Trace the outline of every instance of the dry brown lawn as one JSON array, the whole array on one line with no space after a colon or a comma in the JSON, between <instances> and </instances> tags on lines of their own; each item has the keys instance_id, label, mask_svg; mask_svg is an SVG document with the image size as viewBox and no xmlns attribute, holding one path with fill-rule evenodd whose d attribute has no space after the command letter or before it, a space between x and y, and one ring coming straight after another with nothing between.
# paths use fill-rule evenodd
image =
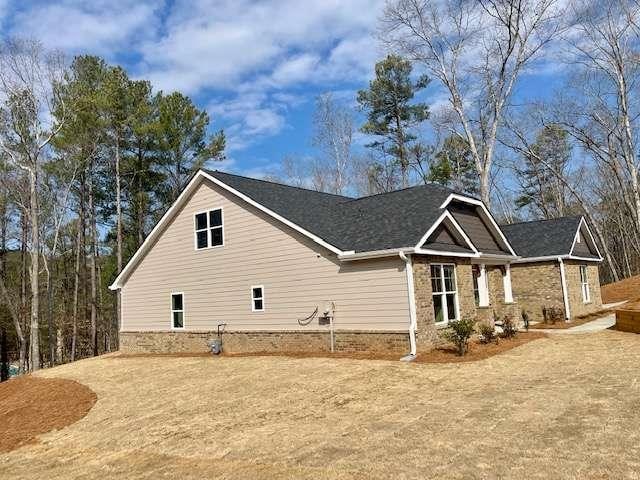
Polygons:
<instances>
[{"instance_id":1,"label":"dry brown lawn","mask_svg":"<svg viewBox=\"0 0 640 480\"><path fill-rule=\"evenodd\" d=\"M604 285L601 286L602 303L614 303L624 301L637 299L640 291L640 274L620 281Z\"/></svg>"},{"instance_id":2,"label":"dry brown lawn","mask_svg":"<svg viewBox=\"0 0 640 480\"><path fill-rule=\"evenodd\" d=\"M341 359L269 357L102 358L87 360L41 372L37 376L73 379L95 390L99 399L86 416L69 427L40 436L40 442L0 455L0 477L27 479L185 479L206 478L229 479L407 479L411 478L640 479L640 335L606 331L595 334L554 336L537 340L481 361L455 364L405 364L399 362Z\"/></svg>"}]
</instances>

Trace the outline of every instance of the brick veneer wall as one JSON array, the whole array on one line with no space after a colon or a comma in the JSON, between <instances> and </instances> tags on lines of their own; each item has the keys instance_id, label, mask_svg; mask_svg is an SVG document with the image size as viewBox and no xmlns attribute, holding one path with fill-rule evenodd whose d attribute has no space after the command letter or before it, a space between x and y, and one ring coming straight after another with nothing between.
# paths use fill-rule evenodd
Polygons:
<instances>
[{"instance_id":1,"label":"brick veneer wall","mask_svg":"<svg viewBox=\"0 0 640 480\"><path fill-rule=\"evenodd\" d=\"M231 353L249 352L330 352L330 337L328 331L317 332L281 332L257 331L255 332L226 332L222 335L224 351ZM215 331L180 331L158 331L154 332L120 332L120 351L127 353L195 353L209 351L208 343L217 337ZM335 331L335 350L339 352L379 352L405 354L410 351L408 332Z\"/></svg>"},{"instance_id":2,"label":"brick veneer wall","mask_svg":"<svg viewBox=\"0 0 640 480\"><path fill-rule=\"evenodd\" d=\"M523 308L529 313L532 320L543 321L542 307L553 307L560 308L564 313L564 305L559 264L556 260L547 262L529 263L512 265L512 284L514 296L521 308ZM591 302L587 304L583 303L580 282L579 266L584 263L573 261L564 261L570 309L570 313L572 318L599 310L602 306L598 268L598 264L594 263L588 264L588 274L591 297Z\"/></svg>"},{"instance_id":3,"label":"brick veneer wall","mask_svg":"<svg viewBox=\"0 0 640 480\"><path fill-rule=\"evenodd\" d=\"M515 320L519 320L519 311L517 303L509 304L504 303L504 290L501 269L496 266L487 266L490 306L482 308L477 307L475 303L471 260L467 258L412 255L414 277L417 325L417 351L426 351L441 343L438 333L439 327L435 325L432 291L430 279L430 264L452 263L456 265L456 277L460 314L460 318L472 318L476 320L493 320L494 309L498 315L503 316L508 314L513 316Z\"/></svg>"},{"instance_id":4,"label":"brick veneer wall","mask_svg":"<svg viewBox=\"0 0 640 480\"><path fill-rule=\"evenodd\" d=\"M571 316L574 317L594 312L602 308L602 303L600 287L598 264L594 263L587 264L575 261L565 261L565 269L567 281L570 310ZM583 303L580 277L580 265L587 265L587 274L590 290L590 303Z\"/></svg>"},{"instance_id":5,"label":"brick veneer wall","mask_svg":"<svg viewBox=\"0 0 640 480\"><path fill-rule=\"evenodd\" d=\"M522 309L526 310L531 320L538 321L543 321L542 311L543 307L555 307L564 310L564 305L559 265L555 262L548 262L516 264L511 266L512 286L514 298Z\"/></svg>"}]
</instances>

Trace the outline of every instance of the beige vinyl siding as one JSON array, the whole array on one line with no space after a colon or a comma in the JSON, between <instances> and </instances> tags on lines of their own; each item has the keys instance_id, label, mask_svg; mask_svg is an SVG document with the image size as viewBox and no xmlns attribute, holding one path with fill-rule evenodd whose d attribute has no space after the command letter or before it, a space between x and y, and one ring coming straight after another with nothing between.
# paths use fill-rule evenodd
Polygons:
<instances>
[{"instance_id":1,"label":"beige vinyl siding","mask_svg":"<svg viewBox=\"0 0 640 480\"><path fill-rule=\"evenodd\" d=\"M404 263L398 257L340 263L334 254L229 193L207 181L198 187L183 209L178 213L127 280L122 290L122 331L170 330L170 293L184 292L185 330L212 330L220 323L227 323L227 330L303 330L318 329L317 319L307 327L298 326L297 319L307 317L317 306L322 313L327 302L335 302L335 328L340 329L406 331L409 319L407 287ZM194 213L223 207L224 227L224 246L205 250L194 250ZM265 312L252 312L251 286L263 285Z\"/></svg>"}]
</instances>

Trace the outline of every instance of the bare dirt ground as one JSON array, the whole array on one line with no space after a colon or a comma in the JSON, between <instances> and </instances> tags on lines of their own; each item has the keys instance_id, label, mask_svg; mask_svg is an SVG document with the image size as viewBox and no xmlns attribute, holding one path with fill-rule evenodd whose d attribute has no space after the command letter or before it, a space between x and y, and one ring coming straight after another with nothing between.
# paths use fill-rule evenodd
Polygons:
<instances>
[{"instance_id":1,"label":"bare dirt ground","mask_svg":"<svg viewBox=\"0 0 640 480\"><path fill-rule=\"evenodd\" d=\"M427 364L345 359L266 357L102 358L86 360L38 373L39 377L74 379L96 391L99 400L84 418L64 429L40 436L40 441L0 455L2 478L39 479L170 479L216 478L221 479L407 479L412 478L639 479L640 472L640 335L605 330L596 334L556 336L537 340L484 360L457 364Z\"/></svg>"},{"instance_id":2,"label":"bare dirt ground","mask_svg":"<svg viewBox=\"0 0 640 480\"><path fill-rule=\"evenodd\" d=\"M36 440L37 435L56 429L60 429L74 423L86 415L96 401L96 395L87 387L77 382L65 379L36 377L28 375L0 384L0 446L0 452L9 451Z\"/></svg>"}]
</instances>

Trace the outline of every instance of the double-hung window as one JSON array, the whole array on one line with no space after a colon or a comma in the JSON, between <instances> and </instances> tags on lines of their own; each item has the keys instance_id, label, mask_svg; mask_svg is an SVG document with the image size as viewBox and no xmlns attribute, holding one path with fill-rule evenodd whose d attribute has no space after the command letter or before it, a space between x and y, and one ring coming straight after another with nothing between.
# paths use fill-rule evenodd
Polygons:
<instances>
[{"instance_id":1,"label":"double-hung window","mask_svg":"<svg viewBox=\"0 0 640 480\"><path fill-rule=\"evenodd\" d=\"M264 311L265 307L264 300L264 286L251 286L252 302L252 312L259 312Z\"/></svg>"},{"instance_id":2,"label":"double-hung window","mask_svg":"<svg viewBox=\"0 0 640 480\"><path fill-rule=\"evenodd\" d=\"M590 303L590 290L588 280L587 269L587 265L580 265L580 275L581 291L582 295L583 303Z\"/></svg>"},{"instance_id":3,"label":"double-hung window","mask_svg":"<svg viewBox=\"0 0 640 480\"><path fill-rule=\"evenodd\" d=\"M171 293L171 321L172 329L184 329L184 297L183 293Z\"/></svg>"},{"instance_id":4,"label":"double-hung window","mask_svg":"<svg viewBox=\"0 0 640 480\"><path fill-rule=\"evenodd\" d=\"M222 207L205 212L200 212L195 215L195 243L196 249L203 249L221 246L224 244L223 219Z\"/></svg>"},{"instance_id":5,"label":"double-hung window","mask_svg":"<svg viewBox=\"0 0 640 480\"><path fill-rule=\"evenodd\" d=\"M455 266L450 264L430 264L430 269L435 321L435 323L442 324L459 319L456 279L455 272Z\"/></svg>"}]
</instances>

